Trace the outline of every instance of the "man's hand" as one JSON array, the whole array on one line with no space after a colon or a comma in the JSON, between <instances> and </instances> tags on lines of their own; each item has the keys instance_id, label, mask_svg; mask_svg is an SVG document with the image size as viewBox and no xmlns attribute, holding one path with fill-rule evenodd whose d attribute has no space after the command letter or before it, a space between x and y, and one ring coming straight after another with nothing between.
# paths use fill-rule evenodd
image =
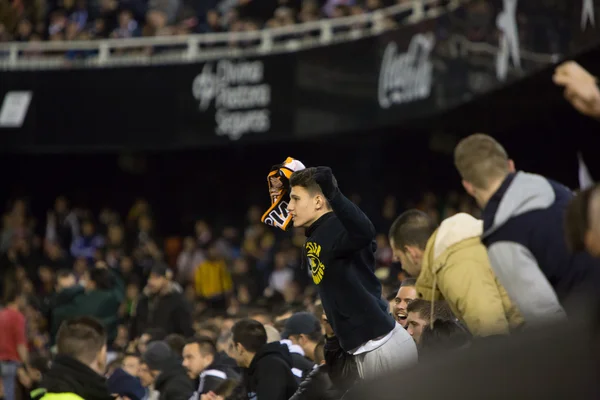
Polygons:
<instances>
[{"instance_id":1,"label":"man's hand","mask_svg":"<svg viewBox=\"0 0 600 400\"><path fill-rule=\"evenodd\" d=\"M567 61L557 67L553 76L554 83L564 88L564 96L572 105L576 110L585 115L593 118L600 119L600 90L597 85L596 78L574 61Z\"/></svg>"},{"instance_id":2,"label":"man's hand","mask_svg":"<svg viewBox=\"0 0 600 400\"><path fill-rule=\"evenodd\" d=\"M314 175L314 178L317 184L320 186L321 190L327 199L330 199L334 195L338 188L337 181L332 172L331 168L322 166L318 166L320 167L316 167L316 171Z\"/></svg>"}]
</instances>

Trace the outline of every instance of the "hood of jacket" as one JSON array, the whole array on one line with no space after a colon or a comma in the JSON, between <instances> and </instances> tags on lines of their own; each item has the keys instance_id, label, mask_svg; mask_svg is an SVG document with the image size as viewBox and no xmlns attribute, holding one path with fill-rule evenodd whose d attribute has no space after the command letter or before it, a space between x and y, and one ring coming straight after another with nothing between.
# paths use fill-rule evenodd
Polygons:
<instances>
[{"instance_id":1,"label":"hood of jacket","mask_svg":"<svg viewBox=\"0 0 600 400\"><path fill-rule=\"evenodd\" d=\"M437 288L436 280L437 275L446 264L449 257L455 256L459 252L473 246L481 246L481 235L483 231L483 222L466 213L459 213L443 221L431 237L428 242L424 251L421 271L417 280L417 290L422 297L426 300L431 301L442 298Z\"/></svg>"},{"instance_id":2,"label":"hood of jacket","mask_svg":"<svg viewBox=\"0 0 600 400\"><path fill-rule=\"evenodd\" d=\"M509 174L500 187L490 199L485 207L483 212L484 220L484 230L483 237L487 236L503 226L509 219L526 213L532 211L545 209L549 207L554 203L556 195L552 186L547 179L539 175L522 172L518 172L514 174Z\"/></svg>"},{"instance_id":3,"label":"hood of jacket","mask_svg":"<svg viewBox=\"0 0 600 400\"><path fill-rule=\"evenodd\" d=\"M278 342L272 342L274 343L269 343L263 346L260 351L256 353L248 369L248 374L253 375L260 366L259 365L262 360L272 357L280 358L291 370L293 363L292 357L289 351L287 346Z\"/></svg>"},{"instance_id":4,"label":"hood of jacket","mask_svg":"<svg viewBox=\"0 0 600 400\"><path fill-rule=\"evenodd\" d=\"M61 355L57 355L53 361L50 370L44 374L40 387L44 389L49 393L74 393L86 400L111 400L113 399L108 390L106 379L84 364L70 357Z\"/></svg>"}]
</instances>

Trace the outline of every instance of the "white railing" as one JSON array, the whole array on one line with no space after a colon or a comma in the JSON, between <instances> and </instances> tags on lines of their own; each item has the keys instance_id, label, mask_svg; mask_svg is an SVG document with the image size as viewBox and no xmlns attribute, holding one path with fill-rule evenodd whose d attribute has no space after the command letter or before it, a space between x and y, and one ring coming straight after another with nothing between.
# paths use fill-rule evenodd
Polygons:
<instances>
[{"instance_id":1,"label":"white railing","mask_svg":"<svg viewBox=\"0 0 600 400\"><path fill-rule=\"evenodd\" d=\"M84 41L40 42L18 42L0 43L0 69L35 69L77 67L95 67L174 63L201 61L212 59L292 51L360 38L381 33L391 28L388 24L388 20L402 18L398 23L402 25L416 23L427 18L432 18L455 9L467 0L453 0L443 6L438 5L439 0L414 0L362 15L333 19L326 19L283 27L255 31L185 35L181 36L161 36L125 39L108 39ZM83 53L84 57L69 60L65 55Z\"/></svg>"}]
</instances>

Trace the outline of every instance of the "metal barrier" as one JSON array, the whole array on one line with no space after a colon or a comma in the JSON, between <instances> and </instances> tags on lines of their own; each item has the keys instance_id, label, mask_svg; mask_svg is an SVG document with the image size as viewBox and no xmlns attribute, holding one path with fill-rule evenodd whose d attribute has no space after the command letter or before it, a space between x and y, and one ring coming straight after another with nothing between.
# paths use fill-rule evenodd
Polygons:
<instances>
[{"instance_id":1,"label":"metal barrier","mask_svg":"<svg viewBox=\"0 0 600 400\"><path fill-rule=\"evenodd\" d=\"M18 42L0 43L0 69L10 70L34 69L87 68L113 66L144 65L193 62L225 58L287 52L352 40L381 33L398 25L411 24L427 18L432 18L455 9L466 0L452 0L441 5L439 0L414 0L365 14L335 19L328 19L282 27L253 31L177 36L160 36L140 38L50 42Z\"/></svg>"}]
</instances>

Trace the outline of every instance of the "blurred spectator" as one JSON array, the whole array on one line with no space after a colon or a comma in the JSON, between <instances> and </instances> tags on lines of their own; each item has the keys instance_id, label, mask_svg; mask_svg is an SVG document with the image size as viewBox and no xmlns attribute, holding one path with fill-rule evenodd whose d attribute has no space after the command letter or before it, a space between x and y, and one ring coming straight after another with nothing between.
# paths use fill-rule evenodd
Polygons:
<instances>
[{"instance_id":1,"label":"blurred spectator","mask_svg":"<svg viewBox=\"0 0 600 400\"><path fill-rule=\"evenodd\" d=\"M144 362L154 380L154 388L160 393L159 400L188 400L192 395L194 391L192 380L187 376L186 371L179 360L165 341L157 341L149 344L147 349L143 356Z\"/></svg>"},{"instance_id":2,"label":"blurred spectator","mask_svg":"<svg viewBox=\"0 0 600 400\"><path fill-rule=\"evenodd\" d=\"M122 398L127 398L131 400L142 400L145 396L145 389L137 378L128 373L123 368L117 368L110 376L107 381L107 387L111 394L120 396Z\"/></svg>"},{"instance_id":3,"label":"blurred spectator","mask_svg":"<svg viewBox=\"0 0 600 400\"><path fill-rule=\"evenodd\" d=\"M166 334L175 333L183 334L186 338L193 334L191 315L191 306L184 298L180 287L171 281L172 274L168 267L162 263L158 263L153 266L148 279L148 283L141 298L138 303L135 315L132 319L130 331L130 339L134 339L140 337L148 328L161 328Z\"/></svg>"},{"instance_id":4,"label":"blurred spectator","mask_svg":"<svg viewBox=\"0 0 600 400\"><path fill-rule=\"evenodd\" d=\"M71 246L71 253L73 257L87 259L89 263L95 259L97 250L101 249L104 245L104 238L96 232L96 228L94 224L91 220L85 220L82 224L81 235L75 238Z\"/></svg>"},{"instance_id":5,"label":"blurred spectator","mask_svg":"<svg viewBox=\"0 0 600 400\"><path fill-rule=\"evenodd\" d=\"M13 285L5 286L4 295L4 308L0 310L0 345L0 370L4 392L4 400L14 400L16 392L16 383L18 367L22 364L27 365L29 361L29 354L27 346L27 341L25 321L25 317L21 311L25 306L25 298L17 288Z\"/></svg>"},{"instance_id":6,"label":"blurred spectator","mask_svg":"<svg viewBox=\"0 0 600 400\"><path fill-rule=\"evenodd\" d=\"M195 279L194 275L197 266L201 265L205 261L205 257L202 251L197 246L196 242L193 237L185 237L183 241L183 249L180 253L177 259L177 281L184 286Z\"/></svg>"},{"instance_id":7,"label":"blurred spectator","mask_svg":"<svg viewBox=\"0 0 600 400\"><path fill-rule=\"evenodd\" d=\"M227 310L229 298L233 287L232 279L227 267L225 259L214 242L207 247L207 257L205 261L198 265L195 274L195 281L196 295L201 299L207 303L210 308L218 310Z\"/></svg>"},{"instance_id":8,"label":"blurred spectator","mask_svg":"<svg viewBox=\"0 0 600 400\"><path fill-rule=\"evenodd\" d=\"M61 325L57 337L57 355L54 359L49 370L42 380L41 387L47 395L74 397L85 399L107 399L111 397L106 385L106 380L103 376L106 366L106 336L102 324L92 318L86 317L81 317L67 321Z\"/></svg>"}]
</instances>

